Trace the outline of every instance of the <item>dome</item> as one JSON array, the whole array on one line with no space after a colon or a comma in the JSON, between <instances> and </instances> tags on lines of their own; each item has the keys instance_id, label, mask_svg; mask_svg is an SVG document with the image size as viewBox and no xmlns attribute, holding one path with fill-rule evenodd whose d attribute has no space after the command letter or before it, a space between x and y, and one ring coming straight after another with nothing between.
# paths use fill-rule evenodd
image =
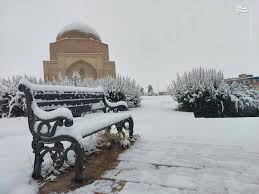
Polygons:
<instances>
[{"instance_id":1,"label":"dome","mask_svg":"<svg viewBox=\"0 0 259 194\"><path fill-rule=\"evenodd\" d=\"M98 33L92 28L84 24L78 23L73 23L64 27L58 34L56 38L56 41L66 38L87 38L96 40L101 42L101 39Z\"/></svg>"}]
</instances>

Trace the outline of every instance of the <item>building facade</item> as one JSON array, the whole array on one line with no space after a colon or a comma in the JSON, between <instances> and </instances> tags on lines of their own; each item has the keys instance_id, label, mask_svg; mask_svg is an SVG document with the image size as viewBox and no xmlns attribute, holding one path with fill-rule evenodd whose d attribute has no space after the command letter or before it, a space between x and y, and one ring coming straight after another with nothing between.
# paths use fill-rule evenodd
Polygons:
<instances>
[{"instance_id":1,"label":"building facade","mask_svg":"<svg viewBox=\"0 0 259 194\"><path fill-rule=\"evenodd\" d=\"M225 80L227 84L228 83L231 84L234 82L241 83L244 85L248 86L249 88L254 89L258 91L259 91L259 76L255 77L253 75L249 74L240 74L239 77L235 78L230 78Z\"/></svg>"},{"instance_id":2,"label":"building facade","mask_svg":"<svg viewBox=\"0 0 259 194\"><path fill-rule=\"evenodd\" d=\"M50 81L58 77L59 73L66 76L71 77L74 71L78 71L82 79L96 79L104 77L108 75L115 77L116 75L115 62L109 60L109 52L108 45L102 42L100 37L96 31L89 27L85 25L79 24L71 24L63 28L58 34L56 38L56 42L50 43L49 47L50 51L50 60L46 61L43 61L44 79Z\"/></svg>"}]
</instances>

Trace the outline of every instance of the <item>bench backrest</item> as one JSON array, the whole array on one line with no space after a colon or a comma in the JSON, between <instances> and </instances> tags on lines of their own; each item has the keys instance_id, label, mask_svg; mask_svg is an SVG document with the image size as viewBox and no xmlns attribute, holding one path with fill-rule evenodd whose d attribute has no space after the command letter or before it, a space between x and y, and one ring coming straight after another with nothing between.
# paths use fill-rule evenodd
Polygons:
<instances>
[{"instance_id":1,"label":"bench backrest","mask_svg":"<svg viewBox=\"0 0 259 194\"><path fill-rule=\"evenodd\" d=\"M87 91L87 88L85 88L85 91L76 92L76 91L72 92L68 90L66 91L61 91L63 92L52 90L54 91L33 91L33 96L38 106L42 109L46 111L54 110L55 109L59 107L65 107L70 109L74 117L75 116L81 116L82 113L84 113L94 110L93 105L95 105L96 109L100 109L104 108L103 107L102 103L104 98L104 94L102 91L98 92L99 91L93 92ZM100 104L99 108L98 108L98 104Z\"/></svg>"},{"instance_id":2,"label":"bench backrest","mask_svg":"<svg viewBox=\"0 0 259 194\"><path fill-rule=\"evenodd\" d=\"M40 108L46 111L54 110L60 107L64 107L69 108L74 116L80 116L84 113L98 109L104 110L105 108L103 101L104 101L104 93L101 87L94 88L78 87L68 86L46 85L39 85L33 84L27 81L28 82L24 81L19 83L19 90L25 93L25 96L31 95L31 97L26 97L27 104L30 103L30 98L35 101ZM29 92L24 91L25 87Z\"/></svg>"},{"instance_id":3,"label":"bench backrest","mask_svg":"<svg viewBox=\"0 0 259 194\"><path fill-rule=\"evenodd\" d=\"M39 138L39 136L43 137L52 137L55 133L58 126L73 126L73 116L80 116L84 113L95 110L110 111L127 110L127 102L121 101L114 103L108 101L105 97L102 87L93 88L79 87L64 86L50 85L41 85L33 84L26 80L27 79L22 79L19 84L18 89L25 94L26 102L26 106L28 119L29 129L33 136Z\"/></svg>"}]
</instances>

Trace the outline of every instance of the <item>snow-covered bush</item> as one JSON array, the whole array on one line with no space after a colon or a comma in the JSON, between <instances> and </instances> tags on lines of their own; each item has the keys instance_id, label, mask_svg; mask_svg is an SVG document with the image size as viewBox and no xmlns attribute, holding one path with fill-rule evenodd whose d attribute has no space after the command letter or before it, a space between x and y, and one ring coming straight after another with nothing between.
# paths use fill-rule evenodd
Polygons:
<instances>
[{"instance_id":1,"label":"snow-covered bush","mask_svg":"<svg viewBox=\"0 0 259 194\"><path fill-rule=\"evenodd\" d=\"M141 100L141 96L142 94L140 85L137 84L135 80L128 77L119 76L115 79L109 76L98 80L96 80L99 86L100 84L104 89L106 94L111 94L115 94L115 98L111 98L113 97L110 95L111 100L115 99L115 101L124 100L126 100L128 104L129 107L136 107L140 106Z\"/></svg>"},{"instance_id":2,"label":"snow-covered bush","mask_svg":"<svg viewBox=\"0 0 259 194\"><path fill-rule=\"evenodd\" d=\"M220 86L218 90L218 95L222 100L223 111L224 116L232 116L230 117L239 116L259 116L259 100L258 91L252 90L240 83L234 82L230 85L227 84L223 82Z\"/></svg>"},{"instance_id":3,"label":"snow-covered bush","mask_svg":"<svg viewBox=\"0 0 259 194\"><path fill-rule=\"evenodd\" d=\"M188 73L184 73L181 77L178 75L176 80L169 86L168 91L178 103L180 110L187 111L193 111L196 117L230 117L259 116L259 103L258 92L250 89L246 86L235 82L230 85L225 83L222 71L217 71L214 69L210 69L206 70L201 68L195 69Z\"/></svg>"},{"instance_id":4,"label":"snow-covered bush","mask_svg":"<svg viewBox=\"0 0 259 194\"><path fill-rule=\"evenodd\" d=\"M14 76L6 78L0 78L0 96L2 96L6 94L6 93L10 95L10 94L14 96L17 92L18 90L18 86L19 82L23 77L30 81L30 82L35 83L43 83L42 79L38 79L34 76L29 76L25 75L25 76L18 75L14 75Z\"/></svg>"},{"instance_id":5,"label":"snow-covered bush","mask_svg":"<svg viewBox=\"0 0 259 194\"><path fill-rule=\"evenodd\" d=\"M38 79L34 76L28 76L14 75L14 76L7 78L1 78L0 81L0 100L3 101L7 101L4 105L0 106L0 114L2 115L17 116L21 116L25 114L24 105L24 101L23 96L19 93L18 88L19 81L24 77L28 80L33 83L43 83L42 79Z\"/></svg>"},{"instance_id":6,"label":"snow-covered bush","mask_svg":"<svg viewBox=\"0 0 259 194\"><path fill-rule=\"evenodd\" d=\"M147 93L144 94L147 96L155 96L159 95L155 93L152 85L148 85L147 88Z\"/></svg>"},{"instance_id":7,"label":"snow-covered bush","mask_svg":"<svg viewBox=\"0 0 259 194\"><path fill-rule=\"evenodd\" d=\"M6 93L4 94L6 95L1 96L0 101L0 118L8 116L9 108L9 102L12 97L13 96L11 96Z\"/></svg>"},{"instance_id":8,"label":"snow-covered bush","mask_svg":"<svg viewBox=\"0 0 259 194\"><path fill-rule=\"evenodd\" d=\"M223 73L222 71L217 71L213 68L209 69L197 68L189 72L185 72L182 76L177 75L177 79L170 84L168 88L168 93L178 102L179 108L180 110L187 111L192 111L194 110L194 106L198 99L203 97L204 92L208 92L212 94L215 89L217 89L222 82L224 78Z\"/></svg>"},{"instance_id":9,"label":"snow-covered bush","mask_svg":"<svg viewBox=\"0 0 259 194\"><path fill-rule=\"evenodd\" d=\"M8 105L9 109L9 114L8 112L9 117L16 117L25 116L25 111L26 113L25 106L26 108L25 104L26 102L24 94L20 92L17 92L15 96L11 99Z\"/></svg>"}]
</instances>

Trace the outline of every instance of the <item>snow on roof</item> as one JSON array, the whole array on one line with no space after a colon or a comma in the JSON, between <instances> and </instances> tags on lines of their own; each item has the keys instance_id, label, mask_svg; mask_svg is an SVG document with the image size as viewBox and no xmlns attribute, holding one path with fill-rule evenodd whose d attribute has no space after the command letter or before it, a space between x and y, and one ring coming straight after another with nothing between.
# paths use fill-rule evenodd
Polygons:
<instances>
[{"instance_id":1,"label":"snow on roof","mask_svg":"<svg viewBox=\"0 0 259 194\"><path fill-rule=\"evenodd\" d=\"M86 34L93 35L97 40L101 41L101 39L99 35L96 30L87 25L80 23L72 23L67 25L58 33L57 37L61 37L64 34L70 31L78 31Z\"/></svg>"}]
</instances>

